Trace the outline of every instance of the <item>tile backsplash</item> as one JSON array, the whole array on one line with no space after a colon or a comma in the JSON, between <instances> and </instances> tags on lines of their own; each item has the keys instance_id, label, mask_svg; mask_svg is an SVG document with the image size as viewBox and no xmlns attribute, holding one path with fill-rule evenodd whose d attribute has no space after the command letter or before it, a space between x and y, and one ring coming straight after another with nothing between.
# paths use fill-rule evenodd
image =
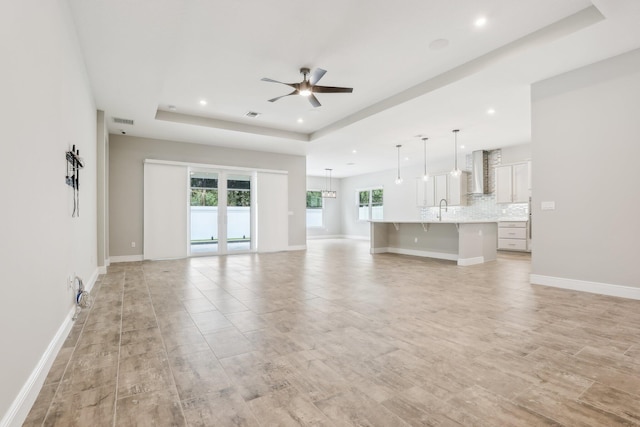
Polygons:
<instances>
[{"instance_id":1,"label":"tile backsplash","mask_svg":"<svg viewBox=\"0 0 640 427\"><path fill-rule=\"evenodd\" d=\"M449 220L495 220L524 219L528 218L529 210L528 203L500 204L496 204L495 189L495 178L494 167L501 164L501 149L489 151L488 155L489 165L488 184L489 194L467 194L468 206L457 206L449 207L447 213L443 212L443 218ZM428 221L437 220L439 207L420 208L420 216L422 220ZM471 170L471 155L467 155L466 160L466 170ZM469 174L468 181L468 188L471 188L471 174Z\"/></svg>"}]
</instances>

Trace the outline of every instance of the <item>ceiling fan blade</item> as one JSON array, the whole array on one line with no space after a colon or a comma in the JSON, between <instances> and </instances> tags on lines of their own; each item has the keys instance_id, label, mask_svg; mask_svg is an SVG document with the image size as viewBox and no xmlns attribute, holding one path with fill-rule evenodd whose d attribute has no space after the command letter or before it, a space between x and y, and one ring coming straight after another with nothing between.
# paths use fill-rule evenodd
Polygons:
<instances>
[{"instance_id":1,"label":"ceiling fan blade","mask_svg":"<svg viewBox=\"0 0 640 427\"><path fill-rule=\"evenodd\" d=\"M294 91L288 94L284 95L271 99L267 100L270 102L274 102L284 97L285 97L297 94L298 92L299 91L295 90Z\"/></svg>"},{"instance_id":2,"label":"ceiling fan blade","mask_svg":"<svg viewBox=\"0 0 640 427\"><path fill-rule=\"evenodd\" d=\"M313 86L313 92L316 93L352 93L353 89L353 88L340 87L318 86Z\"/></svg>"},{"instance_id":3,"label":"ceiling fan blade","mask_svg":"<svg viewBox=\"0 0 640 427\"><path fill-rule=\"evenodd\" d=\"M307 97L314 108L322 106L321 105L319 101L315 96L314 94L311 94Z\"/></svg>"},{"instance_id":4,"label":"ceiling fan blade","mask_svg":"<svg viewBox=\"0 0 640 427\"><path fill-rule=\"evenodd\" d=\"M261 81L269 82L278 83L290 86L295 88L300 83L286 83L275 80L268 78L262 78Z\"/></svg>"},{"instance_id":5,"label":"ceiling fan blade","mask_svg":"<svg viewBox=\"0 0 640 427\"><path fill-rule=\"evenodd\" d=\"M311 75L310 79L309 81L311 85L314 85L318 83L318 82L324 75L327 71L323 69L319 68L316 68Z\"/></svg>"}]
</instances>

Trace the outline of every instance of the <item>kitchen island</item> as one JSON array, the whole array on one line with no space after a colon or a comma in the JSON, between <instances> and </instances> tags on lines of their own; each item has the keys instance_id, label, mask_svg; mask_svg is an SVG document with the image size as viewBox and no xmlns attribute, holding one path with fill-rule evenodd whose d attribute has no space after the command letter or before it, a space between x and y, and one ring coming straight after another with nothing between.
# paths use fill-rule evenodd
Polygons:
<instances>
[{"instance_id":1,"label":"kitchen island","mask_svg":"<svg viewBox=\"0 0 640 427\"><path fill-rule=\"evenodd\" d=\"M371 228L371 245L370 250L371 254L388 252L409 255L435 258L456 261L459 266L467 266L495 260L497 252L497 223L493 221L481 221L477 220L465 221L405 221L371 220L370 224Z\"/></svg>"}]
</instances>

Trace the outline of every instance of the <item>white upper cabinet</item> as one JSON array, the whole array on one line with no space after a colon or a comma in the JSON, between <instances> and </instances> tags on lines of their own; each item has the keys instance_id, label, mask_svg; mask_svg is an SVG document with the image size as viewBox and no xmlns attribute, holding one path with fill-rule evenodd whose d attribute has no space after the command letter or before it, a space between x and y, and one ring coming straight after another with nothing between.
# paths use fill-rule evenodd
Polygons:
<instances>
[{"instance_id":1,"label":"white upper cabinet","mask_svg":"<svg viewBox=\"0 0 640 427\"><path fill-rule=\"evenodd\" d=\"M529 163L518 163L518 164L499 166L495 167L496 185L496 203L524 203L528 202L530 194Z\"/></svg>"},{"instance_id":2,"label":"white upper cabinet","mask_svg":"<svg viewBox=\"0 0 640 427\"><path fill-rule=\"evenodd\" d=\"M449 174L447 174L448 186L448 194L447 201L449 205L454 206L463 205L467 205L467 189L468 173L463 172L459 177L453 177Z\"/></svg>"},{"instance_id":3,"label":"white upper cabinet","mask_svg":"<svg viewBox=\"0 0 640 427\"><path fill-rule=\"evenodd\" d=\"M431 207L438 206L441 200L444 198L449 206L467 205L467 183L468 173L463 172L460 177L452 177L449 173L433 176L426 182L421 178L416 179L416 198L417 206L424 207Z\"/></svg>"},{"instance_id":4,"label":"white upper cabinet","mask_svg":"<svg viewBox=\"0 0 640 427\"><path fill-rule=\"evenodd\" d=\"M434 177L430 177L428 181L424 181L422 177L416 179L416 202L417 206L422 207L430 207L435 206L435 196Z\"/></svg>"}]
</instances>

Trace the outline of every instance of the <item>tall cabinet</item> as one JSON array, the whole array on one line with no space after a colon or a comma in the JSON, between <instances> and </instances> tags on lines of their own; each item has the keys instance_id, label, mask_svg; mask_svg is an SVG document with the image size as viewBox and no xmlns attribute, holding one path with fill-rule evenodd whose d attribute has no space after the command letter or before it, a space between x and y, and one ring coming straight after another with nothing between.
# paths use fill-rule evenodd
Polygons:
<instances>
[{"instance_id":1,"label":"tall cabinet","mask_svg":"<svg viewBox=\"0 0 640 427\"><path fill-rule=\"evenodd\" d=\"M529 162L525 162L508 165L495 166L496 186L496 203L525 203L529 201L530 193L530 186L529 171L530 167Z\"/></svg>"}]
</instances>

